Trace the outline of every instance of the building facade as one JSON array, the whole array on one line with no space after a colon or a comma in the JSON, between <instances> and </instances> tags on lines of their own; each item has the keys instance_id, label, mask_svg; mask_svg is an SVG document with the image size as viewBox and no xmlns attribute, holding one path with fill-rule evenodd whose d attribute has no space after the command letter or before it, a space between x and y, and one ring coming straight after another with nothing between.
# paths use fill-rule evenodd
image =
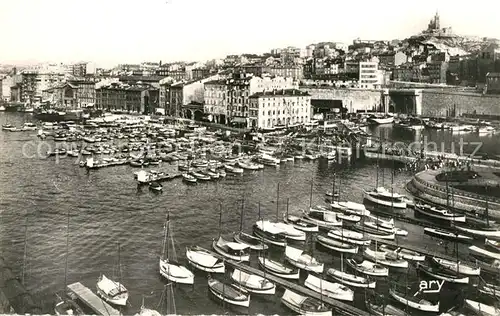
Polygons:
<instances>
[{"instance_id":1,"label":"building facade","mask_svg":"<svg viewBox=\"0 0 500 316\"><path fill-rule=\"evenodd\" d=\"M156 108L158 105L158 89L149 84L128 84L120 82L115 82L108 85L103 85L96 88L96 108L108 111L117 112L136 113L147 114L154 113Z\"/></svg>"},{"instance_id":2,"label":"building facade","mask_svg":"<svg viewBox=\"0 0 500 316\"><path fill-rule=\"evenodd\" d=\"M256 93L250 96L249 117L249 127L259 129L271 129L278 126L288 126L309 123L311 119L311 97L308 93L295 89L287 90L276 90Z\"/></svg>"},{"instance_id":3,"label":"building facade","mask_svg":"<svg viewBox=\"0 0 500 316\"><path fill-rule=\"evenodd\" d=\"M298 65L270 65L263 68L263 73L267 73L271 75L279 77L292 78L296 80L301 80L304 76L303 71L303 67Z\"/></svg>"},{"instance_id":4,"label":"building facade","mask_svg":"<svg viewBox=\"0 0 500 316\"><path fill-rule=\"evenodd\" d=\"M382 53L378 55L380 68L385 69L392 70L396 67L401 65L407 62L407 58L406 54L400 51L396 52L388 52Z\"/></svg>"},{"instance_id":5,"label":"building facade","mask_svg":"<svg viewBox=\"0 0 500 316\"><path fill-rule=\"evenodd\" d=\"M488 73L486 76L486 92L489 94L500 94L500 73Z\"/></svg>"},{"instance_id":6,"label":"building facade","mask_svg":"<svg viewBox=\"0 0 500 316\"><path fill-rule=\"evenodd\" d=\"M73 109L78 107L78 86L71 83L63 83L44 90L42 96L44 101L48 101L51 105L57 108L73 108Z\"/></svg>"},{"instance_id":7,"label":"building facade","mask_svg":"<svg viewBox=\"0 0 500 316\"><path fill-rule=\"evenodd\" d=\"M429 71L429 83L438 84L446 84L447 80L448 63L443 61L437 61L433 62L427 63L428 73Z\"/></svg>"},{"instance_id":8,"label":"building facade","mask_svg":"<svg viewBox=\"0 0 500 316\"><path fill-rule=\"evenodd\" d=\"M220 123L233 123L248 126L250 96L259 92L288 89L298 89L298 81L291 78L285 78L276 76L264 75L260 77L242 73L235 73L228 79L212 81L205 84L205 105L204 109L205 113L211 115L211 119Z\"/></svg>"},{"instance_id":9,"label":"building facade","mask_svg":"<svg viewBox=\"0 0 500 316\"><path fill-rule=\"evenodd\" d=\"M378 70L378 62L359 62L359 87L366 89L376 89L381 87L381 81L380 74Z\"/></svg>"}]
</instances>

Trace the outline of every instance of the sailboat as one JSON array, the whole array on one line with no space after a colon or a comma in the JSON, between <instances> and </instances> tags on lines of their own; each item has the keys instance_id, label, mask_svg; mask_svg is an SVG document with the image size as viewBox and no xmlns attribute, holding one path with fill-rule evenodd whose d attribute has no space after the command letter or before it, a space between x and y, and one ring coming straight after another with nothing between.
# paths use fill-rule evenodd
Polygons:
<instances>
[{"instance_id":1,"label":"sailboat","mask_svg":"<svg viewBox=\"0 0 500 316\"><path fill-rule=\"evenodd\" d=\"M208 286L210 291L215 297L224 302L234 305L238 306L249 307L250 300L250 296L244 293L239 289L233 285L224 283L213 278L209 276L208 281Z\"/></svg>"},{"instance_id":2,"label":"sailboat","mask_svg":"<svg viewBox=\"0 0 500 316\"><path fill-rule=\"evenodd\" d=\"M364 260L361 262L359 262L352 258L348 258L350 259L346 259L347 264L356 271L364 274L370 276L387 277L389 274L389 269L381 265L368 260Z\"/></svg>"},{"instance_id":3,"label":"sailboat","mask_svg":"<svg viewBox=\"0 0 500 316\"><path fill-rule=\"evenodd\" d=\"M274 295L276 288L275 284L264 278L259 276L247 273L237 269L235 269L231 277L233 281L234 281L239 285L246 291L251 293L260 294L267 294Z\"/></svg>"},{"instance_id":4,"label":"sailboat","mask_svg":"<svg viewBox=\"0 0 500 316\"><path fill-rule=\"evenodd\" d=\"M55 314L59 316L62 315L84 315L84 312L76 302L66 295L67 279L68 262L69 252L68 253L69 247L69 227L70 213L70 209L68 209L67 214L67 220L66 243L66 247L65 270L65 280L64 287L63 296L56 295L56 303L54 308Z\"/></svg>"},{"instance_id":5,"label":"sailboat","mask_svg":"<svg viewBox=\"0 0 500 316\"><path fill-rule=\"evenodd\" d=\"M213 239L212 247L215 251L226 258L231 259L238 261L250 261L250 247L246 244L235 242L231 242L226 240L221 236L222 232L222 204L220 205L219 222L219 235L218 240Z\"/></svg>"},{"instance_id":6,"label":"sailboat","mask_svg":"<svg viewBox=\"0 0 500 316\"><path fill-rule=\"evenodd\" d=\"M432 268L422 264L422 263L417 264L418 270L431 277L434 279L436 279L444 281L451 283L464 284L468 284L469 282L469 277L460 277L456 275L458 274L447 273L446 271L438 270Z\"/></svg>"},{"instance_id":7,"label":"sailboat","mask_svg":"<svg viewBox=\"0 0 500 316\"><path fill-rule=\"evenodd\" d=\"M409 267L408 261L399 258L396 254L373 250L367 247L363 253L364 257L375 262L388 267L393 268L401 268L405 269Z\"/></svg>"},{"instance_id":8,"label":"sailboat","mask_svg":"<svg viewBox=\"0 0 500 316\"><path fill-rule=\"evenodd\" d=\"M348 273L344 271L344 261L343 254L341 254L341 269L339 270L333 268L327 269L327 276L346 285L358 288L369 288L373 289L376 285L376 281L371 281L367 278Z\"/></svg>"},{"instance_id":9,"label":"sailboat","mask_svg":"<svg viewBox=\"0 0 500 316\"><path fill-rule=\"evenodd\" d=\"M238 243L247 245L250 249L260 251L268 249L268 245L264 244L260 239L244 232L243 231L243 217L244 205L244 201L243 199L240 220L240 230L237 234L236 232L233 237L234 241Z\"/></svg>"},{"instance_id":10,"label":"sailboat","mask_svg":"<svg viewBox=\"0 0 500 316\"><path fill-rule=\"evenodd\" d=\"M430 302L423 299L418 300L417 296L406 296L390 288L389 294L397 301L412 308L425 312L432 312L436 313L439 312L439 302L435 304ZM419 294L418 292L415 294Z\"/></svg>"},{"instance_id":11,"label":"sailboat","mask_svg":"<svg viewBox=\"0 0 500 316\"><path fill-rule=\"evenodd\" d=\"M341 253L347 253L356 254L358 251L358 246L351 244L350 243L341 241L321 235L318 235L316 238L317 242L324 247Z\"/></svg>"},{"instance_id":12,"label":"sailboat","mask_svg":"<svg viewBox=\"0 0 500 316\"><path fill-rule=\"evenodd\" d=\"M350 289L343 285L338 283L333 283L319 278L312 274L309 274L304 284L306 287L311 289L325 296L330 297L334 299L346 301L353 301L354 296L354 292Z\"/></svg>"},{"instance_id":13,"label":"sailboat","mask_svg":"<svg viewBox=\"0 0 500 316\"><path fill-rule=\"evenodd\" d=\"M159 268L160 274L168 280L176 283L187 284L194 284L194 274L190 270L176 262L176 260L171 260L169 251L168 242L170 238L172 245L172 251L175 258L175 253L174 240L170 233L170 216L168 212L167 216L167 220L165 226L165 233L164 237L162 254L159 261Z\"/></svg>"},{"instance_id":14,"label":"sailboat","mask_svg":"<svg viewBox=\"0 0 500 316\"><path fill-rule=\"evenodd\" d=\"M186 256L190 264L194 267L200 270L211 273L225 273L225 265L223 261L218 258L214 256L208 251L202 248L196 246L192 247L186 248Z\"/></svg>"},{"instance_id":15,"label":"sailboat","mask_svg":"<svg viewBox=\"0 0 500 316\"><path fill-rule=\"evenodd\" d=\"M309 254L304 253L304 251L287 245L285 249L285 257L287 261L298 268L318 273L322 273L324 268L324 264L319 262Z\"/></svg>"},{"instance_id":16,"label":"sailboat","mask_svg":"<svg viewBox=\"0 0 500 316\"><path fill-rule=\"evenodd\" d=\"M114 281L108 278L103 274L98 278L97 287L97 294L101 296L105 300L110 303L121 306L126 306L128 298L128 291L120 282ZM119 259L120 257L120 246L118 246ZM119 263L119 273L121 274L120 267Z\"/></svg>"},{"instance_id":17,"label":"sailboat","mask_svg":"<svg viewBox=\"0 0 500 316\"><path fill-rule=\"evenodd\" d=\"M290 309L295 312L301 315L310 316L332 316L332 311L324 305L321 301L314 298L309 297L300 295L288 289L286 289L282 297L281 302Z\"/></svg>"},{"instance_id":18,"label":"sailboat","mask_svg":"<svg viewBox=\"0 0 500 316\"><path fill-rule=\"evenodd\" d=\"M466 298L465 302L466 306L477 314L483 316L499 316L500 314L500 309L499 309L494 306L489 305L472 300Z\"/></svg>"},{"instance_id":19,"label":"sailboat","mask_svg":"<svg viewBox=\"0 0 500 316\"><path fill-rule=\"evenodd\" d=\"M383 245L378 246L380 250L386 252L391 252L395 254L399 257L406 260L413 261L422 262L420 261L425 261L426 256L414 251L401 247L395 246L391 246L383 244Z\"/></svg>"},{"instance_id":20,"label":"sailboat","mask_svg":"<svg viewBox=\"0 0 500 316\"><path fill-rule=\"evenodd\" d=\"M286 279L294 279L298 280L300 276L300 270L292 266L270 259L269 259L264 256L258 256L259 265L266 271L281 278Z\"/></svg>"},{"instance_id":21,"label":"sailboat","mask_svg":"<svg viewBox=\"0 0 500 316\"><path fill-rule=\"evenodd\" d=\"M436 257L432 257L432 261L442 267L446 269L450 270L454 273L456 273L471 276L476 276L480 275L481 269L480 267L475 268L461 262L457 260L456 262L449 260L441 258Z\"/></svg>"}]
</instances>

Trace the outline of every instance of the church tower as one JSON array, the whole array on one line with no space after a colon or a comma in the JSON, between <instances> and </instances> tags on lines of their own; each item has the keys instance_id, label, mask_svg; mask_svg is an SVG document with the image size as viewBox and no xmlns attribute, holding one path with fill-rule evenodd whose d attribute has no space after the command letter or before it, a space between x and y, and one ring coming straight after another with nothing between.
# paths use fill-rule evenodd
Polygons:
<instances>
[{"instance_id":1,"label":"church tower","mask_svg":"<svg viewBox=\"0 0 500 316\"><path fill-rule=\"evenodd\" d=\"M435 29L439 30L440 28L440 19L439 14L436 10L436 14L434 18L434 25Z\"/></svg>"}]
</instances>

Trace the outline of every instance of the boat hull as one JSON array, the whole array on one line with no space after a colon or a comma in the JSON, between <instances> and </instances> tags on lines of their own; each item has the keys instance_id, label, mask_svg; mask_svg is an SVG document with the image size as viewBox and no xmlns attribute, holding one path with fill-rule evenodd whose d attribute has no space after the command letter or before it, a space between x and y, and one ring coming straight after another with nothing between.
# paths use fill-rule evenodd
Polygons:
<instances>
[{"instance_id":1,"label":"boat hull","mask_svg":"<svg viewBox=\"0 0 500 316\"><path fill-rule=\"evenodd\" d=\"M214 250L221 255L227 258L238 261L242 261L246 262L250 261L250 256L249 254L241 255L242 256L234 255L230 254L225 251L217 245L217 241L214 241L212 245Z\"/></svg>"},{"instance_id":2,"label":"boat hull","mask_svg":"<svg viewBox=\"0 0 500 316\"><path fill-rule=\"evenodd\" d=\"M300 270L296 270L284 271L282 268L281 270L277 268L277 263L268 259L264 259L263 257L259 257L258 259L259 261L259 265L265 269L265 270L274 275L285 279L293 279L298 280L300 277Z\"/></svg>"}]
</instances>

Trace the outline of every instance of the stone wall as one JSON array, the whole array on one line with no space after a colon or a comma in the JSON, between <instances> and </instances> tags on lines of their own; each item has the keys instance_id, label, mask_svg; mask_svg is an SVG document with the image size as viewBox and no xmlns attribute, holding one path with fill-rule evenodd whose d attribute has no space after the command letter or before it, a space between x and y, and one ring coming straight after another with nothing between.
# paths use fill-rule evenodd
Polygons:
<instances>
[{"instance_id":1,"label":"stone wall","mask_svg":"<svg viewBox=\"0 0 500 316\"><path fill-rule=\"evenodd\" d=\"M327 87L311 87L301 86L300 90L308 92L311 96L311 100L338 100L342 101L342 106L348 109L349 112L364 111L384 111L384 107L380 108L380 104L384 104L384 90L350 89L342 89Z\"/></svg>"},{"instance_id":2,"label":"stone wall","mask_svg":"<svg viewBox=\"0 0 500 316\"><path fill-rule=\"evenodd\" d=\"M422 90L422 115L425 116L435 117L444 116L457 116L465 115L472 116L476 115L480 117L481 115L488 116L496 116L500 117L500 96L496 95L485 95L477 93L463 92L457 92L438 90Z\"/></svg>"}]
</instances>

